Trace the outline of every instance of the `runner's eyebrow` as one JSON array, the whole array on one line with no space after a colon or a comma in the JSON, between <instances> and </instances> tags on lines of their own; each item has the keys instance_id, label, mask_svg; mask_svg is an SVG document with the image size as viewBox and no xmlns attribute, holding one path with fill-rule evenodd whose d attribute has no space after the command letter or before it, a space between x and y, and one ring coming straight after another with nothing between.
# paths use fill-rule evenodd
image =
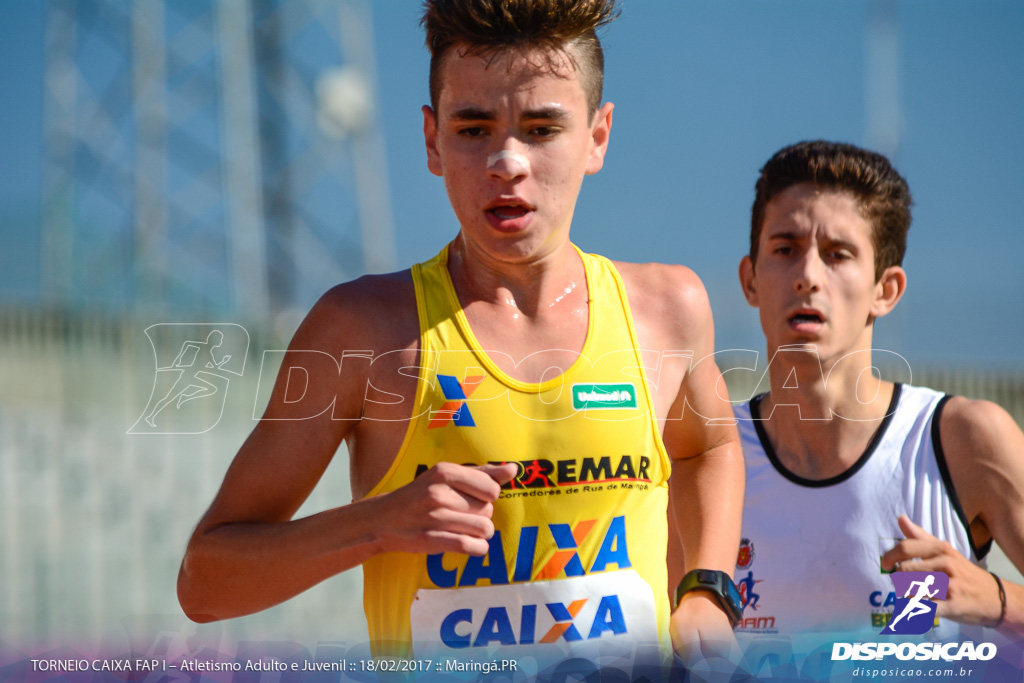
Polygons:
<instances>
[{"instance_id":1,"label":"runner's eyebrow","mask_svg":"<svg viewBox=\"0 0 1024 683\"><path fill-rule=\"evenodd\" d=\"M473 107L467 107L453 111L451 118L456 120L477 121L492 121L496 120L496 116L494 112L488 111Z\"/></svg>"},{"instance_id":2,"label":"runner's eyebrow","mask_svg":"<svg viewBox=\"0 0 1024 683\"><path fill-rule=\"evenodd\" d=\"M563 121L570 118L570 114L560 107L546 107L538 109L528 110L524 112L521 118L524 120L529 120L542 119L554 121Z\"/></svg>"},{"instance_id":3,"label":"runner's eyebrow","mask_svg":"<svg viewBox=\"0 0 1024 683\"><path fill-rule=\"evenodd\" d=\"M845 249L852 252L859 252L860 249L857 243L843 237L830 237L826 235L820 238L820 243L822 247L831 249L838 248ZM795 232L782 231L782 232L768 234L765 241L769 243L780 241L785 242L795 242L799 243L807 240L808 236Z\"/></svg>"},{"instance_id":4,"label":"runner's eyebrow","mask_svg":"<svg viewBox=\"0 0 1024 683\"><path fill-rule=\"evenodd\" d=\"M837 247L853 251L858 251L858 245L852 241L844 238L825 238L823 241L827 247Z\"/></svg>"},{"instance_id":5,"label":"runner's eyebrow","mask_svg":"<svg viewBox=\"0 0 1024 683\"><path fill-rule=\"evenodd\" d=\"M536 120L563 121L570 118L570 114L561 107L552 106L527 110L522 113L520 120ZM474 107L466 107L452 111L451 117L453 120L468 121L497 121L497 116L494 112Z\"/></svg>"}]
</instances>

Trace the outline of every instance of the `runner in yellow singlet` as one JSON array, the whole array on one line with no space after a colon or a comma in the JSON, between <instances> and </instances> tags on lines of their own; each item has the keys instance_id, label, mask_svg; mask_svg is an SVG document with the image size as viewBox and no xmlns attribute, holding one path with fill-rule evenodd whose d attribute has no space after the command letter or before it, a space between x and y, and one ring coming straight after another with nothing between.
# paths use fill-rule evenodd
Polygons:
<instances>
[{"instance_id":1,"label":"runner in yellow singlet","mask_svg":"<svg viewBox=\"0 0 1024 683\"><path fill-rule=\"evenodd\" d=\"M197 621L229 618L269 608L340 572L362 564L366 583L364 601L375 652L412 656L433 648L466 653L503 647L544 657L550 645L578 655L615 641L696 657L733 636L717 592L700 582L671 609L665 563L668 474L673 474L671 504L689 572L700 580L731 571L739 538L744 473L731 412L713 357L713 325L707 296L696 274L682 266L616 263L579 252L570 241L570 224L583 177L601 170L609 140L613 106L601 103L603 57L595 31L616 15L615 0L429 0L424 17L431 63L431 105L423 108L428 169L443 178L461 230L434 260L397 273L364 277L329 290L313 308L292 341L266 412L240 450L189 544L178 581L184 612ZM350 455L354 502L307 518L293 519L343 440ZM288 380L302 369L311 379L302 401L286 400Z\"/></svg>"},{"instance_id":2,"label":"runner in yellow singlet","mask_svg":"<svg viewBox=\"0 0 1024 683\"><path fill-rule=\"evenodd\" d=\"M433 642L454 649L533 644L580 645L589 640L605 642L621 638L669 647L665 566L666 525L657 522L665 515L670 467L652 406L651 384L633 342L635 331L621 281L610 261L581 253L589 295L587 339L573 366L535 383L516 379L500 367L500 354L485 352L472 331L447 272L448 247L436 259L413 268L421 328L420 389L404 443L389 472L369 495L396 490L439 462L484 464L490 461L516 462L517 472L494 504L494 535L484 558L445 552L411 564L400 552L378 555L365 562L365 601L372 641ZM562 609L576 602L579 610L565 632L558 631Z\"/></svg>"}]
</instances>

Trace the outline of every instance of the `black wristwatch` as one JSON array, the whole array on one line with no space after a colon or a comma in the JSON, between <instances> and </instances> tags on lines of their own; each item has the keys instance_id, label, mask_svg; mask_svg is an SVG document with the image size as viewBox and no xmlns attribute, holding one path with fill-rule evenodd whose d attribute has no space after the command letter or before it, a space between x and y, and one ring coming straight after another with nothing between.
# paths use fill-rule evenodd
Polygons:
<instances>
[{"instance_id":1,"label":"black wristwatch","mask_svg":"<svg viewBox=\"0 0 1024 683\"><path fill-rule=\"evenodd\" d=\"M727 573L715 570L695 569L687 573L677 588L675 597L677 606L685 594L692 591L705 591L711 594L730 620L733 628L740 622L742 614L742 601L738 590L732 580Z\"/></svg>"}]
</instances>

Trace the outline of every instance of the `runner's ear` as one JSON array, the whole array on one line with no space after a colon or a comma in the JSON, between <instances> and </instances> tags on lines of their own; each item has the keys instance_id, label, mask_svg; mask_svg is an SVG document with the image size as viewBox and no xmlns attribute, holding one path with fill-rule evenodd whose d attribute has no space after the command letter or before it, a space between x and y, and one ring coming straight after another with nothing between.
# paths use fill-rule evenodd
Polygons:
<instances>
[{"instance_id":1,"label":"runner's ear","mask_svg":"<svg viewBox=\"0 0 1024 683\"><path fill-rule=\"evenodd\" d=\"M905 271L899 266L891 266L882 273L875 287L875 298L871 310L872 318L878 318L888 314L897 304L906 290L907 280Z\"/></svg>"},{"instance_id":2,"label":"runner's ear","mask_svg":"<svg viewBox=\"0 0 1024 683\"><path fill-rule=\"evenodd\" d=\"M759 306L759 301L757 292L755 272L754 264L750 256L744 256L741 260L739 267L738 274L742 290L749 305L755 308Z\"/></svg>"},{"instance_id":3,"label":"runner's ear","mask_svg":"<svg viewBox=\"0 0 1024 683\"><path fill-rule=\"evenodd\" d=\"M594 120L591 124L591 137L592 145L585 173L589 175L594 174L601 170L608 147L612 122L613 103L607 102L594 115Z\"/></svg>"},{"instance_id":4,"label":"runner's ear","mask_svg":"<svg viewBox=\"0 0 1024 683\"><path fill-rule=\"evenodd\" d=\"M427 155L427 160L428 168L432 174L439 176L443 176L443 168L441 161L440 152L438 146L437 121L436 112L428 105L423 105L422 110L424 118L424 137Z\"/></svg>"}]
</instances>

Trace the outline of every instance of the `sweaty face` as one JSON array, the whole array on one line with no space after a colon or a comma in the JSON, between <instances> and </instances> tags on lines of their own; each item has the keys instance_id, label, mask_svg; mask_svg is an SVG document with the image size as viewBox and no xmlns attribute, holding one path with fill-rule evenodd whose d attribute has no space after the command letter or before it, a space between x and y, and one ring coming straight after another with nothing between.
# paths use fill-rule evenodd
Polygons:
<instances>
[{"instance_id":1,"label":"sweaty face","mask_svg":"<svg viewBox=\"0 0 1024 683\"><path fill-rule=\"evenodd\" d=\"M812 184L804 183L789 188L767 203L756 267L745 257L739 274L749 304L759 307L762 328L769 342L769 353L783 344L815 344L823 360L840 357L852 351L870 348L872 319L888 312L895 303L884 299L885 287L875 280L871 225L860 213L855 199L848 193L816 189Z\"/></svg>"},{"instance_id":2,"label":"sweaty face","mask_svg":"<svg viewBox=\"0 0 1024 683\"><path fill-rule=\"evenodd\" d=\"M445 57L437 112L424 108L428 167L443 178L467 248L500 261L521 262L539 258L568 242L569 228L583 176L601 169L611 118L611 105L606 105L589 121L584 91L577 71L563 53L540 51L502 53L493 58L478 56L453 47Z\"/></svg>"}]
</instances>

